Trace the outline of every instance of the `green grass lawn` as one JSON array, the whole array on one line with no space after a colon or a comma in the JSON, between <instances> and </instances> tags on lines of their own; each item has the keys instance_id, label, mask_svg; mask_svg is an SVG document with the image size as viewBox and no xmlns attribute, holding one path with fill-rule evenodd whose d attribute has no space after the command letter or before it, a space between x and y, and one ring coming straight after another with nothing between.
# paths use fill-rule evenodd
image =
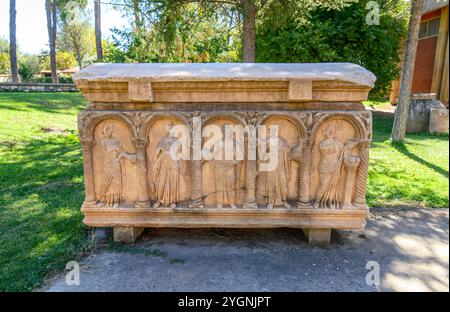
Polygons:
<instances>
[{"instance_id":1,"label":"green grass lawn","mask_svg":"<svg viewBox=\"0 0 450 312\"><path fill-rule=\"evenodd\" d=\"M87 230L81 223L82 217L80 210L84 194L81 151L76 134L76 113L85 107L85 102L79 93L0 93L0 182L0 290L31 290L41 285L45 278L65 267L66 262L76 259L92 246ZM449 207L449 175L448 163L449 157L448 136L410 135L404 144L393 146L389 140L392 119L374 119L374 141L372 145L368 189L368 201L370 206L384 206L405 205L435 207Z\"/></svg>"},{"instance_id":2,"label":"green grass lawn","mask_svg":"<svg viewBox=\"0 0 450 312\"><path fill-rule=\"evenodd\" d=\"M23 291L30 290L40 285L46 276L65 267L66 262L74 259L88 246L87 231L81 222L82 216L79 210L84 196L82 170L82 160L76 132L76 113L84 107L85 103L78 93L7 93L0 93L0 171L0 290L14 290Z\"/></svg>"}]
</instances>

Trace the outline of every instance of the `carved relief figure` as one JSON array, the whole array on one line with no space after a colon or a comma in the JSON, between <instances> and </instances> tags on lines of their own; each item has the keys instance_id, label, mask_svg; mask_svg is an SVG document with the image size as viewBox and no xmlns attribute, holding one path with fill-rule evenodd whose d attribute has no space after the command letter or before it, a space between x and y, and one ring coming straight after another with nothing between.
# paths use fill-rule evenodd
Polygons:
<instances>
[{"instance_id":1,"label":"carved relief figure","mask_svg":"<svg viewBox=\"0 0 450 312\"><path fill-rule=\"evenodd\" d=\"M225 160L213 160L216 192L216 198L217 208L221 208L227 204L232 208L236 208L236 201L239 188L238 184L239 182L239 178L238 165L241 161Z\"/></svg>"},{"instance_id":2,"label":"carved relief figure","mask_svg":"<svg viewBox=\"0 0 450 312\"><path fill-rule=\"evenodd\" d=\"M104 151L104 156L102 160L102 175L101 196L99 205L104 206L117 207L123 202L123 192L124 186L123 184L126 173L124 161L127 160L133 163L136 163L136 154L128 153L123 149L122 144L113 134L114 130L114 126L111 122L104 125L102 132L102 137L100 141L100 145Z\"/></svg>"},{"instance_id":3,"label":"carved relief figure","mask_svg":"<svg viewBox=\"0 0 450 312\"><path fill-rule=\"evenodd\" d=\"M171 145L178 139L169 135L174 124L171 121L166 127L167 135L156 145L153 166L154 169L156 201L152 207L156 208L160 206L175 208L178 201L179 201L180 177L180 167L181 163L180 160L173 159L170 153Z\"/></svg>"},{"instance_id":4,"label":"carved relief figure","mask_svg":"<svg viewBox=\"0 0 450 312\"><path fill-rule=\"evenodd\" d=\"M280 136L278 139L278 160L276 169L272 171L265 171L265 178L264 195L266 200L267 206L270 209L277 206L283 206L287 208L292 207L287 203L288 187L288 183L290 176L290 150L289 145L287 141Z\"/></svg>"},{"instance_id":5,"label":"carved relief figure","mask_svg":"<svg viewBox=\"0 0 450 312\"><path fill-rule=\"evenodd\" d=\"M344 175L344 167L343 165L344 159L350 157L351 150L357 143L354 141L347 141L345 144L336 137L336 127L333 125L325 129L325 137L319 144L320 157L319 168L319 186L316 195L315 208L325 208L332 209L341 208L339 193L339 186Z\"/></svg>"},{"instance_id":6,"label":"carved relief figure","mask_svg":"<svg viewBox=\"0 0 450 312\"><path fill-rule=\"evenodd\" d=\"M225 159L225 154L223 150L219 149L213 152L213 156L212 163L214 171L214 176L216 200L217 208L221 208L227 205L232 208L237 208L236 204L238 200L240 185L240 172L242 160ZM231 143L238 145L241 150L243 147L237 139ZM222 126L222 133L225 133L225 128ZM218 144L222 144L221 139ZM223 154L219 157L220 152ZM232 138L236 139L236 137Z\"/></svg>"}]
</instances>

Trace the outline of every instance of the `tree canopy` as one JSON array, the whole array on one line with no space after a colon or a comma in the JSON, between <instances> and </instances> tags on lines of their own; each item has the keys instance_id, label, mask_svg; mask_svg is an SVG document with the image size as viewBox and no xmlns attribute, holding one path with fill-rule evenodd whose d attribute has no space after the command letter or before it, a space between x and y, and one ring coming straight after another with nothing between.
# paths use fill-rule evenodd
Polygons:
<instances>
[{"instance_id":1,"label":"tree canopy","mask_svg":"<svg viewBox=\"0 0 450 312\"><path fill-rule=\"evenodd\" d=\"M388 91L391 81L398 78L402 42L406 36L409 2L405 0L386 0L381 2L375 12L379 15L379 24L367 24L367 19L377 2L366 0L118 0L96 1L96 16L88 8L91 0L54 0L56 4L57 31L55 51L49 52L58 55L71 54L81 68L99 59L105 62L238 62L245 61L268 62L350 62L359 64L374 72L378 79L372 95L383 96ZM113 28L111 37L101 38L99 5L119 10L128 21L127 26ZM0 71L8 71L7 54L6 48L0 49ZM22 60L22 73L25 65L31 62ZM48 66L41 56L41 66ZM61 63L54 56L54 62ZM103 51L98 53L99 46Z\"/></svg>"},{"instance_id":2,"label":"tree canopy","mask_svg":"<svg viewBox=\"0 0 450 312\"><path fill-rule=\"evenodd\" d=\"M272 9L261 15L257 30L256 61L261 62L352 62L363 66L372 71L377 77L377 84L371 95L383 96L388 91L391 81L398 78L402 41L406 34L407 18L407 4L402 0L386 0L380 6L380 18L379 25L368 25L366 21L368 0L362 0L339 9L326 9L320 7L301 14L295 10L289 10L280 3L273 4Z\"/></svg>"}]
</instances>

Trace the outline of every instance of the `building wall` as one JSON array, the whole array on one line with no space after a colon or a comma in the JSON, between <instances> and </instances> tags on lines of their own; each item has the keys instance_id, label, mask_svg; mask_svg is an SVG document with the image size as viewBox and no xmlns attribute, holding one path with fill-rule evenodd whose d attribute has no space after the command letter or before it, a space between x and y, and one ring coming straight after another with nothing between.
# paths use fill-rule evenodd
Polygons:
<instances>
[{"instance_id":1,"label":"building wall","mask_svg":"<svg viewBox=\"0 0 450 312\"><path fill-rule=\"evenodd\" d=\"M412 93L430 93L432 84L433 74L434 61L436 52L437 36L434 36L420 40L418 46L416 55L416 59L414 71L414 76L412 88Z\"/></svg>"},{"instance_id":2,"label":"building wall","mask_svg":"<svg viewBox=\"0 0 450 312\"><path fill-rule=\"evenodd\" d=\"M422 24L433 19L433 18L440 17L437 34L435 28L432 36L421 36L418 45L415 66L412 89L412 93L435 93L438 99L448 107L449 99L449 64L448 42L449 34L449 13L448 0L441 4L436 9L423 15L422 18ZM390 103L394 105L397 104L400 84L400 79L391 83ZM434 4L434 2L429 1L428 4Z\"/></svg>"},{"instance_id":3,"label":"building wall","mask_svg":"<svg viewBox=\"0 0 450 312\"><path fill-rule=\"evenodd\" d=\"M436 50L438 38L438 33L432 36L428 36L420 39L417 48L413 82L412 89L412 93L430 93L432 84L433 76L433 71L436 53ZM422 23L426 22L441 15L441 9L429 13L422 16Z\"/></svg>"}]
</instances>

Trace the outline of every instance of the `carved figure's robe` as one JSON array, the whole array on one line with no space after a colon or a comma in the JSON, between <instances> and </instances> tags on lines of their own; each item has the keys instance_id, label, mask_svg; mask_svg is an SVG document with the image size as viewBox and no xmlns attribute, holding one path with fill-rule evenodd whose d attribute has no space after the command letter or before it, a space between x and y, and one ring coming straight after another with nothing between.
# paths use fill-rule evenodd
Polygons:
<instances>
[{"instance_id":1,"label":"carved figure's robe","mask_svg":"<svg viewBox=\"0 0 450 312\"><path fill-rule=\"evenodd\" d=\"M319 143L319 149L321 157L319 165L319 186L316 197L316 208L331 208L331 209L340 207L338 190L339 188L340 178L342 174L343 152L343 145L339 140L333 139L325 139Z\"/></svg>"},{"instance_id":2,"label":"carved figure's robe","mask_svg":"<svg viewBox=\"0 0 450 312\"><path fill-rule=\"evenodd\" d=\"M179 201L180 175L180 161L172 158L170 154L170 149L176 138L170 137L160 141L156 149L156 159L154 164L155 172L155 189L157 200L164 206L170 206L171 204L175 204Z\"/></svg>"},{"instance_id":3,"label":"carved figure's robe","mask_svg":"<svg viewBox=\"0 0 450 312\"><path fill-rule=\"evenodd\" d=\"M102 172L102 183L101 202L109 206L120 204L123 200L123 178L125 167L123 161L120 157L120 155L123 150L120 141L113 137L102 138L100 142L105 152L103 157Z\"/></svg>"},{"instance_id":4,"label":"carved figure's robe","mask_svg":"<svg viewBox=\"0 0 450 312\"><path fill-rule=\"evenodd\" d=\"M283 206L287 199L288 187L288 183L290 176L290 159L289 154L290 150L287 141L282 138L278 138L278 160L276 169L272 171L267 171L265 174L266 177L265 182L265 195L267 204L272 204L275 206Z\"/></svg>"}]
</instances>

